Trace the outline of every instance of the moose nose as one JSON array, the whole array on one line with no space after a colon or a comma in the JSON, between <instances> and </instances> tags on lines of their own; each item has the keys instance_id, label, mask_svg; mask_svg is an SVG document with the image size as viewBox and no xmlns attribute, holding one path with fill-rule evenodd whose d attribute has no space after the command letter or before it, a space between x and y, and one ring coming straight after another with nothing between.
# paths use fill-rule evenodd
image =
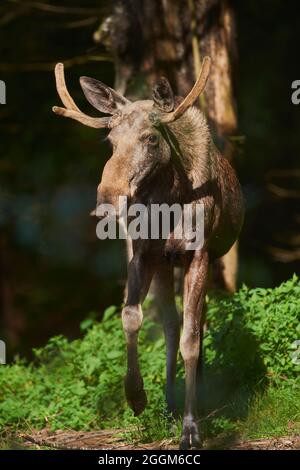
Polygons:
<instances>
[{"instance_id":1,"label":"moose nose","mask_svg":"<svg viewBox=\"0 0 300 470\"><path fill-rule=\"evenodd\" d=\"M97 192L97 199L96 208L103 204L112 204L112 198L110 194L102 190Z\"/></svg>"},{"instance_id":2,"label":"moose nose","mask_svg":"<svg viewBox=\"0 0 300 470\"><path fill-rule=\"evenodd\" d=\"M97 192L97 200L96 209L101 205L106 204L113 205L113 206L117 204L118 200L118 192L113 190L111 190L113 189L103 185L99 185Z\"/></svg>"},{"instance_id":3,"label":"moose nose","mask_svg":"<svg viewBox=\"0 0 300 470\"><path fill-rule=\"evenodd\" d=\"M100 184L97 189L97 200L95 209L93 209L90 213L91 216L98 216L99 218L99 210L97 215L97 210L97 208L98 210L100 205L105 203L101 194L100 188Z\"/></svg>"},{"instance_id":4,"label":"moose nose","mask_svg":"<svg viewBox=\"0 0 300 470\"><path fill-rule=\"evenodd\" d=\"M99 219L101 219L105 216L109 215L112 211L113 206L109 203L106 201L101 200L101 202L97 197L97 202L95 210L94 211L93 210L91 214L95 216Z\"/></svg>"}]
</instances>

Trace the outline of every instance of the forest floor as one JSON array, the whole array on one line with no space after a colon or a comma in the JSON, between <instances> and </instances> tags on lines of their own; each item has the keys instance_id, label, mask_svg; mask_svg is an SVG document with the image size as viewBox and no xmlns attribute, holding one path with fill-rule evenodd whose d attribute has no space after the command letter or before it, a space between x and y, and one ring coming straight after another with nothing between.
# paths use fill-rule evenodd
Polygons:
<instances>
[{"instance_id":1,"label":"forest floor","mask_svg":"<svg viewBox=\"0 0 300 470\"><path fill-rule=\"evenodd\" d=\"M20 433L14 436L9 439L8 447L22 449L30 448L39 449L46 449L91 450L166 450L177 449L178 443L173 439L168 439L145 444L126 441L124 430L120 429L114 430L103 430L95 432L58 431L52 432L46 429L39 431L32 431L26 434ZM267 439L247 440L244 441L234 435L230 436L225 436L207 440L204 444L204 449L221 449L244 450L300 450L300 436L293 436Z\"/></svg>"}]
</instances>

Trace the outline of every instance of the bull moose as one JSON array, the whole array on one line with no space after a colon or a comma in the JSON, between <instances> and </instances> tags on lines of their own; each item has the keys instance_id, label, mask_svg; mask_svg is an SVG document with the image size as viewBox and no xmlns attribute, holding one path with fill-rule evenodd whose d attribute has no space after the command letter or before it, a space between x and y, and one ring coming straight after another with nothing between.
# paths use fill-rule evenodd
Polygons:
<instances>
[{"instance_id":1,"label":"bull moose","mask_svg":"<svg viewBox=\"0 0 300 470\"><path fill-rule=\"evenodd\" d=\"M138 356L138 333L142 323L143 315L141 305L149 289L150 283L154 281L157 307L163 322L167 353L166 364L167 373L166 396L167 408L170 413L176 413L174 392L177 358L179 346L185 365L185 401L180 449L201 448L201 436L197 420L197 399L196 395L197 365L200 360L205 312L205 299L210 264L229 250L238 237L243 221L244 210L242 193L236 174L226 158L222 157L213 142L204 114L193 104L205 88L211 65L210 58L205 56L198 79L189 94L183 99L175 96L167 79L160 78L153 88L153 99L132 102L101 82L89 77L80 77L80 83L86 98L93 107L109 116L94 118L81 112L69 94L65 82L63 64L57 64L55 70L57 90L65 108L53 107L55 114L74 119L89 127L109 129L108 138L112 144L113 152L106 164L97 191L97 204L107 203L117 206L119 196L126 196L131 204L139 202L148 206L152 204L173 204L200 203L204 204L204 241L200 249L187 250L185 240L172 237L172 226L168 239L132 239L132 254L128 267L127 298L122 313L122 320L127 346L127 373L125 379L125 391L127 400L135 415L139 415L146 407L147 399L140 370ZM184 272L183 317L182 333L180 337L181 324L174 300L174 265L182 266Z\"/></svg>"}]
</instances>

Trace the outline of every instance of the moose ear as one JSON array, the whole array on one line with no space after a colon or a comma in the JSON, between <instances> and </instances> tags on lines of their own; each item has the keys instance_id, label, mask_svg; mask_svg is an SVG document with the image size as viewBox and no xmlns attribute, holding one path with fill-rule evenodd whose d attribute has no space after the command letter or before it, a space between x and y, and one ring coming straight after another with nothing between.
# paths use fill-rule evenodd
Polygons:
<instances>
[{"instance_id":1,"label":"moose ear","mask_svg":"<svg viewBox=\"0 0 300 470\"><path fill-rule=\"evenodd\" d=\"M80 77L80 84L86 98L92 106L101 112L106 113L113 115L123 108L125 105L131 102L111 88L107 86L101 82L92 78L83 76L84 77Z\"/></svg>"},{"instance_id":2,"label":"moose ear","mask_svg":"<svg viewBox=\"0 0 300 470\"><path fill-rule=\"evenodd\" d=\"M174 94L172 90L171 86L169 82L165 77L161 77L156 83L153 88L153 99L156 105L161 111L166 112L172 112L174 108L175 104Z\"/></svg>"}]
</instances>

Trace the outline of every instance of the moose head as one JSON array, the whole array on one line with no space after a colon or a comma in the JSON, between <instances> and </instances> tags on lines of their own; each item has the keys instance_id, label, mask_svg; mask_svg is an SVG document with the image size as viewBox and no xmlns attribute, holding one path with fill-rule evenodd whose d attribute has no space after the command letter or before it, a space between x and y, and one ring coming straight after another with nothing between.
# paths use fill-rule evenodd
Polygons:
<instances>
[{"instance_id":1,"label":"moose head","mask_svg":"<svg viewBox=\"0 0 300 470\"><path fill-rule=\"evenodd\" d=\"M171 149L164 137L163 125L173 123L182 116L193 104L204 89L210 71L210 59L205 57L198 79L190 92L184 100L180 100L174 96L171 86L166 78L159 79L153 88L153 100L141 100L132 102L111 88L99 81L85 76L80 78L80 83L86 98L92 106L102 113L108 114L111 116L96 118L88 116L79 110L68 92L65 82L63 64L57 64L55 70L57 90L65 108L53 107L55 113L78 121L87 126L95 128L106 128L110 130L108 138L113 148L113 154L105 166L100 184L98 188L98 203L105 202L115 204L119 196L133 197L143 186L145 182L149 182L160 168L168 163L171 157Z\"/></svg>"}]
</instances>

